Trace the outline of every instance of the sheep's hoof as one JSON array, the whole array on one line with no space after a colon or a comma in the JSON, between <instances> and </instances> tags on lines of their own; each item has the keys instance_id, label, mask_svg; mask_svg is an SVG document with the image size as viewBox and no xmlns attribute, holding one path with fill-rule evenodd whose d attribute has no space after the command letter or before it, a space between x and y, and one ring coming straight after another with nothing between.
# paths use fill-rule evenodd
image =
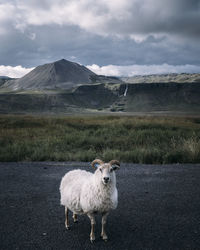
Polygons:
<instances>
[{"instance_id":1,"label":"sheep's hoof","mask_svg":"<svg viewBox=\"0 0 200 250\"><path fill-rule=\"evenodd\" d=\"M66 226L66 229L69 230L70 230L70 226Z\"/></svg>"},{"instance_id":2,"label":"sheep's hoof","mask_svg":"<svg viewBox=\"0 0 200 250\"><path fill-rule=\"evenodd\" d=\"M74 223L77 223L78 222L78 218L76 214L73 214L72 218L73 218Z\"/></svg>"},{"instance_id":3,"label":"sheep's hoof","mask_svg":"<svg viewBox=\"0 0 200 250\"><path fill-rule=\"evenodd\" d=\"M90 240L92 244L95 240L95 236L91 236L90 239Z\"/></svg>"},{"instance_id":4,"label":"sheep's hoof","mask_svg":"<svg viewBox=\"0 0 200 250\"><path fill-rule=\"evenodd\" d=\"M101 234L101 238L106 242L108 241L108 237L104 235L103 237Z\"/></svg>"}]
</instances>

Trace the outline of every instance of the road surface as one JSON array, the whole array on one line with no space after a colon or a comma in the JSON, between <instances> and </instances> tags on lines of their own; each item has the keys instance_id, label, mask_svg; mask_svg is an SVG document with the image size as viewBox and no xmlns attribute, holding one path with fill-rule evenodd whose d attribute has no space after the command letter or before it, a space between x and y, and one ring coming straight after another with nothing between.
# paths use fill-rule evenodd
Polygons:
<instances>
[{"instance_id":1,"label":"road surface","mask_svg":"<svg viewBox=\"0 0 200 250\"><path fill-rule=\"evenodd\" d=\"M146 250L195 250L200 249L200 164L194 165L189 164L181 165L154 165L122 164L121 168L117 173L117 183L119 195L119 204L117 209L108 216L107 233L110 240L106 243L100 239L100 217L97 216L96 243L91 244L89 239L90 225L89 219L85 216L79 216L79 224L73 224L71 219L72 226L70 231L65 230L64 223L64 209L59 203L59 185L61 178L66 172L75 168L80 168L92 171L88 163L66 163L45 162L41 163L0 163L0 250L21 249L28 250L32 249L51 250L49 249L62 250L81 249Z\"/></svg>"}]
</instances>

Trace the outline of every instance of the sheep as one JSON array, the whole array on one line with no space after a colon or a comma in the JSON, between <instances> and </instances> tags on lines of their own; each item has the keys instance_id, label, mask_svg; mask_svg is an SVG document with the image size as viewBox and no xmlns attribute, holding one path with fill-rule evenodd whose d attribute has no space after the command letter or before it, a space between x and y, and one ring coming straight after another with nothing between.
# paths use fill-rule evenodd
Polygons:
<instances>
[{"instance_id":1,"label":"sheep","mask_svg":"<svg viewBox=\"0 0 200 250\"><path fill-rule=\"evenodd\" d=\"M66 229L69 229L69 221L68 216L69 210L73 212L73 216L74 222L77 222L77 215L85 214L90 218L91 226L90 241L94 243L95 237L94 231L96 222L95 221L95 215L98 211L102 216L102 225L101 236L104 241L107 241L108 239L105 229L108 214L111 209L116 209L118 202L118 192L116 186L116 181L115 170L119 169L120 165L119 161L115 160L111 160L108 164L99 159L95 159L90 165L97 170L93 174L84 170L73 170L64 175L61 181L60 187L61 201L61 205L65 206L65 223Z\"/></svg>"}]
</instances>

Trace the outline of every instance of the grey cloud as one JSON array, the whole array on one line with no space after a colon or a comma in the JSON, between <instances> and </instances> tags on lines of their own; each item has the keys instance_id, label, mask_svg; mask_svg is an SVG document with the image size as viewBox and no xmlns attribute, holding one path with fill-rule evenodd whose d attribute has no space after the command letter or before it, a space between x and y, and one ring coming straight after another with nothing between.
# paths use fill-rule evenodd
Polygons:
<instances>
[{"instance_id":1,"label":"grey cloud","mask_svg":"<svg viewBox=\"0 0 200 250\"><path fill-rule=\"evenodd\" d=\"M104 6L94 2L92 10L97 16L102 16L100 26L88 27L79 25L78 20L75 24L64 23L59 25L55 23L35 25L27 23L23 31L17 30L14 24L16 23L15 17L11 20L9 19L3 23L3 27L7 32L0 37L0 65L9 65L13 66L20 65L24 67L31 67L63 58L76 61L86 65L98 64L100 66L112 64L119 65L131 65L135 64L142 65L162 64L179 65L189 64L194 65L200 65L199 55L200 51L199 41L200 35L200 2L197 0L170 0L166 1L154 0L143 1L136 0L132 1L127 1L129 8L125 8L128 12L127 16L118 17L113 10L109 10L107 6ZM39 0L33 0L27 1L23 0L13 1L6 1L15 5L24 4L31 9L48 11L54 3L61 6L67 1ZM130 37L136 35L145 35L143 41L138 42ZM83 8L84 12L87 5L93 2L87 0ZM118 3L113 0L113 6ZM108 19L104 21L105 16L108 15ZM101 32L97 32L99 27ZM23 21L22 19L17 21Z\"/></svg>"},{"instance_id":2,"label":"grey cloud","mask_svg":"<svg viewBox=\"0 0 200 250\"><path fill-rule=\"evenodd\" d=\"M150 34L160 34L178 35L184 37L188 37L192 36L200 38L200 2L197 0L187 1L189 0L170 0L166 1L154 0L149 1L134 1L129 10L130 17L124 20L123 22L119 19L117 20L113 19L107 24L106 31L108 32L120 34L133 34L135 33L147 35Z\"/></svg>"},{"instance_id":3,"label":"grey cloud","mask_svg":"<svg viewBox=\"0 0 200 250\"><path fill-rule=\"evenodd\" d=\"M187 36L200 37L200 4L199 0L162 0L147 0L143 1L139 0L122 0L122 5L120 1L109 0L103 4L101 1L97 1L85 0L86 1L70 0L66 1L62 0L55 1L51 0L32 0L28 1L24 0L19 0L15 2L16 11L20 13L21 17L17 22L24 22L24 25L36 24L39 25L55 22L64 25L68 25L73 24L92 33L108 35L128 35L141 34L145 35L156 34L163 34L176 35L184 37ZM39 9L43 11L43 13L38 13ZM26 12L23 12L23 8L25 8ZM118 4L120 8L116 8ZM50 18L53 14L53 19ZM28 19L30 15L32 18Z\"/></svg>"},{"instance_id":4,"label":"grey cloud","mask_svg":"<svg viewBox=\"0 0 200 250\"><path fill-rule=\"evenodd\" d=\"M187 45L174 44L165 37L156 39L155 37L149 35L148 39L141 43L137 43L133 40L129 38L121 39L110 37L103 37L84 32L76 27L68 27L67 29L61 26L51 25L52 26L31 27L23 34L14 30L11 32L0 41L0 65L20 65L28 67L33 67L46 62L50 62L62 58L72 60L71 57L74 56L74 60L86 65L97 64L101 66L104 65L114 64L118 65L147 64L145 65L166 63L174 65L183 64L199 64L199 59L200 47L191 47ZM31 40L28 35L30 33L34 33L36 36L35 40Z\"/></svg>"},{"instance_id":5,"label":"grey cloud","mask_svg":"<svg viewBox=\"0 0 200 250\"><path fill-rule=\"evenodd\" d=\"M31 8L42 9L48 9L52 6L50 5L56 2L53 0L28 0L28 6L33 7ZM27 1L25 0L18 0L16 1L12 1L15 2L18 4L16 5L27 5ZM57 0L57 4L58 3L62 1Z\"/></svg>"}]
</instances>

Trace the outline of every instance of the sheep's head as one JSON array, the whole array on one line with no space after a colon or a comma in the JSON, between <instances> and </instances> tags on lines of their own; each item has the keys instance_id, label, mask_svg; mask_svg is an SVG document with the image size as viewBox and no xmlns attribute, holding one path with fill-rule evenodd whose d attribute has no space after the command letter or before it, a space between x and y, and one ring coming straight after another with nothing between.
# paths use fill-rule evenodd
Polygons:
<instances>
[{"instance_id":1,"label":"sheep's head","mask_svg":"<svg viewBox=\"0 0 200 250\"><path fill-rule=\"evenodd\" d=\"M119 161L115 160L111 160L109 163L105 163L101 160L99 159L95 159L91 164L93 168L94 168L98 169L96 170L98 175L101 175L101 180L104 185L105 185L111 182L115 177L114 171L118 169L119 169L120 165Z\"/></svg>"}]
</instances>

